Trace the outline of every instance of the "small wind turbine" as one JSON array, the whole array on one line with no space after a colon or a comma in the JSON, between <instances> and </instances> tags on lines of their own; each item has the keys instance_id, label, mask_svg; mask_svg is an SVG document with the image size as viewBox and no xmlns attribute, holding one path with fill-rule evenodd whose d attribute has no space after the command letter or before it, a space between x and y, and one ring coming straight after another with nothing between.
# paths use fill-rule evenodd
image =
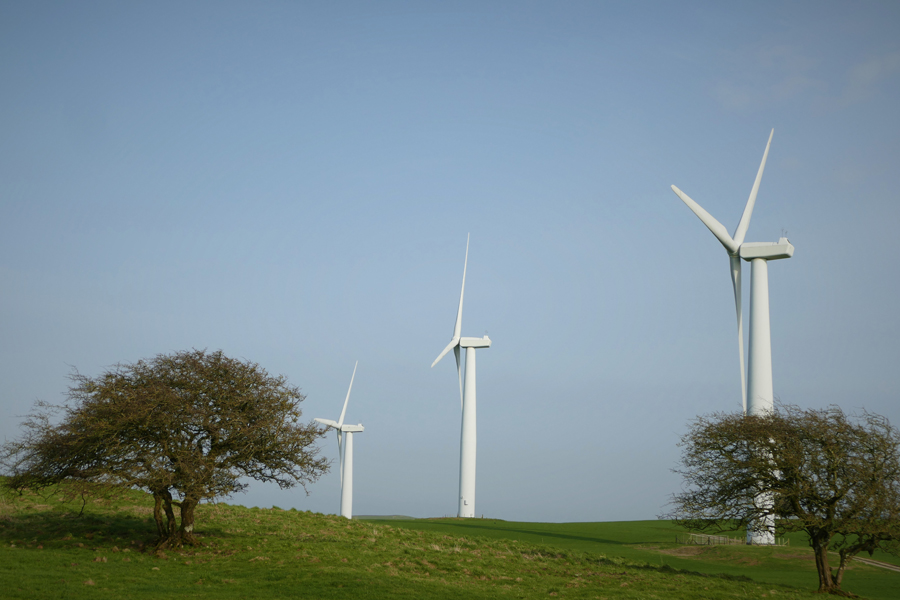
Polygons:
<instances>
[{"instance_id":1,"label":"small wind turbine","mask_svg":"<svg viewBox=\"0 0 900 600\"><path fill-rule=\"evenodd\" d=\"M469 239L467 235L467 242L461 291L454 331L450 342L432 363L433 368L452 348L455 354L459 383L462 414L460 458L459 496L458 517L475 517L476 435L476 363L475 352L476 348L490 348L491 339L486 334L483 338L461 337L461 324ZM465 384L463 388L460 359L460 348L466 348Z\"/></svg>"},{"instance_id":2,"label":"small wind turbine","mask_svg":"<svg viewBox=\"0 0 900 600\"><path fill-rule=\"evenodd\" d=\"M315 418L314 420L328 427L336 430L338 442L341 484L341 516L352 519L353 475L353 433L365 431L361 424L354 425L344 424L344 419L358 363L358 360L355 365L350 384L338 422L327 419ZM342 440L346 433L346 441Z\"/></svg>"},{"instance_id":3,"label":"small wind turbine","mask_svg":"<svg viewBox=\"0 0 900 600\"><path fill-rule=\"evenodd\" d=\"M676 195L694 212L726 249L730 258L736 310L741 371L742 396L744 413L751 415L762 415L774 410L767 261L790 258L795 249L785 236L773 243L743 243L755 203L773 135L774 128L770 134L759 169L746 206L733 237L729 236L724 226L676 186L671 186ZM750 324L749 359L747 367L750 382L745 382L741 295L741 258L751 263ZM774 544L774 516L748 529L748 542L756 544ZM768 494L761 494L756 501L762 506L774 506L773 498Z\"/></svg>"}]
</instances>

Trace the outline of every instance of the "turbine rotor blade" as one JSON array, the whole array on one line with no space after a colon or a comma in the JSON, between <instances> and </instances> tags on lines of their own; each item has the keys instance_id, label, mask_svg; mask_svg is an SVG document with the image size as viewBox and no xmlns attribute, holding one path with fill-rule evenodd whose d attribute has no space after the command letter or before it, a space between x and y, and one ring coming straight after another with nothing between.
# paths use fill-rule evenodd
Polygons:
<instances>
[{"instance_id":1,"label":"turbine rotor blade","mask_svg":"<svg viewBox=\"0 0 900 600\"><path fill-rule=\"evenodd\" d=\"M743 243L749 224L756 200L761 180L763 174L773 135L774 135L774 129L772 129L768 140L760 166L747 203L734 235L734 242L739 246Z\"/></svg>"},{"instance_id":2,"label":"turbine rotor blade","mask_svg":"<svg viewBox=\"0 0 900 600\"><path fill-rule=\"evenodd\" d=\"M469 235L467 235L467 242L464 266L464 270L462 282L460 298L458 308L457 318L455 323L453 337L457 339L461 336L461 323L463 307L463 300L467 265L467 261L469 242Z\"/></svg>"},{"instance_id":3,"label":"turbine rotor blade","mask_svg":"<svg viewBox=\"0 0 900 600\"><path fill-rule=\"evenodd\" d=\"M700 219L729 252L731 254L737 254L739 247L731 237L724 226L692 199L674 185L670 187L679 197Z\"/></svg>"},{"instance_id":4,"label":"turbine rotor blade","mask_svg":"<svg viewBox=\"0 0 900 600\"><path fill-rule=\"evenodd\" d=\"M745 368L743 334L741 276L741 260L739 256L730 256L731 275L733 284L737 323L739 351L741 380L742 401L743 411L746 415L747 403L746 393L747 395Z\"/></svg>"},{"instance_id":5,"label":"turbine rotor blade","mask_svg":"<svg viewBox=\"0 0 900 600\"><path fill-rule=\"evenodd\" d=\"M313 419L319 423L328 427L338 427L338 425L335 421L327 419L317 418Z\"/></svg>"},{"instance_id":6,"label":"turbine rotor blade","mask_svg":"<svg viewBox=\"0 0 900 600\"><path fill-rule=\"evenodd\" d=\"M454 347L458 346L459 342L459 336L455 336L450 342L443 350L434 361L431 366L432 368Z\"/></svg>"},{"instance_id":7,"label":"turbine rotor blade","mask_svg":"<svg viewBox=\"0 0 900 600\"><path fill-rule=\"evenodd\" d=\"M343 468L344 456L342 448L342 431L338 428L337 433L339 452L339 457L341 489L343 488Z\"/></svg>"},{"instance_id":8,"label":"turbine rotor blade","mask_svg":"<svg viewBox=\"0 0 900 600\"><path fill-rule=\"evenodd\" d=\"M357 359L351 379L351 380L345 400L339 420L336 427L340 428L343 424L345 415L349 399L350 393L351 392L356 370L358 365L358 361Z\"/></svg>"},{"instance_id":9,"label":"turbine rotor blade","mask_svg":"<svg viewBox=\"0 0 900 600\"><path fill-rule=\"evenodd\" d=\"M460 394L461 404L461 411L463 407L463 391L461 373L460 348L457 344L454 349L458 374Z\"/></svg>"}]
</instances>

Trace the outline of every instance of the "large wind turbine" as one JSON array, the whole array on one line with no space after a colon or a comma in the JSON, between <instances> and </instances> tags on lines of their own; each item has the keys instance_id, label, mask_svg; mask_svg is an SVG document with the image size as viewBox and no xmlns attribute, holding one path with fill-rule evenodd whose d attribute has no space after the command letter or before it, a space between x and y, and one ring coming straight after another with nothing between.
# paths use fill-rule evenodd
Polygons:
<instances>
[{"instance_id":1,"label":"large wind turbine","mask_svg":"<svg viewBox=\"0 0 900 600\"><path fill-rule=\"evenodd\" d=\"M341 516L352 519L353 473L353 433L365 431L361 424L354 425L344 424L344 419L358 363L358 360L355 365L350 384L338 422L327 419L316 418L313 420L336 430L338 442L341 484ZM346 442L343 438L346 433Z\"/></svg>"},{"instance_id":2,"label":"large wind turbine","mask_svg":"<svg viewBox=\"0 0 900 600\"><path fill-rule=\"evenodd\" d=\"M726 228L694 201L673 184L671 188L710 230L717 239L722 243L729 255L731 275L733 285L736 313L738 336L743 412L747 413L747 396L744 357L744 351L741 288L741 274L740 249L747 231L759 188L774 131L774 128L770 134L759 169L748 200L733 237L729 236Z\"/></svg>"},{"instance_id":3,"label":"large wind turbine","mask_svg":"<svg viewBox=\"0 0 900 600\"><path fill-rule=\"evenodd\" d=\"M459 497L458 517L475 517L476 437L476 363L475 352L476 348L490 348L491 339L486 334L483 338L461 337L461 325L469 240L467 235L467 242L462 285L456 320L452 337L450 342L432 363L433 368L452 348L455 355L459 382L462 414L460 457ZM460 348L466 348L465 383L463 388L460 359Z\"/></svg>"},{"instance_id":4,"label":"large wind turbine","mask_svg":"<svg viewBox=\"0 0 900 600\"><path fill-rule=\"evenodd\" d=\"M672 189L690 209L694 212L726 249L730 259L736 311L741 370L743 407L746 415L762 415L774 410L768 284L768 261L789 258L793 255L794 248L785 236L773 243L743 243L755 203L774 131L773 129L769 137L759 169L746 206L733 237L729 236L724 226L676 186L672 185ZM749 354L749 382L745 382L741 298L741 259L751 262L750 327ZM748 530L748 543L761 544L774 544L774 514ZM761 494L756 501L759 506L772 508L774 502L770 494Z\"/></svg>"}]
</instances>

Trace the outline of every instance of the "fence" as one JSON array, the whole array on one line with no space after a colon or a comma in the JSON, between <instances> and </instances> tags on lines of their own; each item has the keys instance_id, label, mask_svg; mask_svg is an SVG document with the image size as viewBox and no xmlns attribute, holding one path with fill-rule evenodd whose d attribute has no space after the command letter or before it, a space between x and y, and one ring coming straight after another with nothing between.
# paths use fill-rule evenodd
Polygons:
<instances>
[{"instance_id":1,"label":"fence","mask_svg":"<svg viewBox=\"0 0 900 600\"><path fill-rule=\"evenodd\" d=\"M676 534L676 543L687 545L747 545L746 538L735 538L719 535L691 534ZM775 538L775 546L788 546L790 541L785 538Z\"/></svg>"}]
</instances>

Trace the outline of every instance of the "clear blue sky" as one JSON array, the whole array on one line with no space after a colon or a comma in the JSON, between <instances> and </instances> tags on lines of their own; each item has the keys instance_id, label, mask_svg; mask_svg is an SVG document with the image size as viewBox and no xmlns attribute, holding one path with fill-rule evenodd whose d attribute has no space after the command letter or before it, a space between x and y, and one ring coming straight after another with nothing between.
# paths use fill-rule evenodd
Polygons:
<instances>
[{"instance_id":1,"label":"clear blue sky","mask_svg":"<svg viewBox=\"0 0 900 600\"><path fill-rule=\"evenodd\" d=\"M367 427L355 440L355 513L448 516L457 510L460 410L452 357L429 369L453 331L467 233L471 236L463 335L491 335L493 347L478 354L478 474L476 511L492 517L540 521L652 519L681 484L673 473L679 437L695 415L741 408L729 262L723 248L668 187L676 183L733 231L747 198L771 127L776 133L747 241L775 241L786 229L796 255L770 266L775 391L784 403L877 411L900 425L897 236L900 219L900 5L894 2L758 2L236 3L6 2L0 9L0 439L17 437L19 420L37 399L61 402L71 367L93 376L112 364L190 348L219 349L285 375L306 392L305 417L337 418L355 360L359 367L347 419ZM336 470L302 493L257 486L232 502L337 512L340 490ZM329 435L322 452L336 458L336 441Z\"/></svg>"}]
</instances>

